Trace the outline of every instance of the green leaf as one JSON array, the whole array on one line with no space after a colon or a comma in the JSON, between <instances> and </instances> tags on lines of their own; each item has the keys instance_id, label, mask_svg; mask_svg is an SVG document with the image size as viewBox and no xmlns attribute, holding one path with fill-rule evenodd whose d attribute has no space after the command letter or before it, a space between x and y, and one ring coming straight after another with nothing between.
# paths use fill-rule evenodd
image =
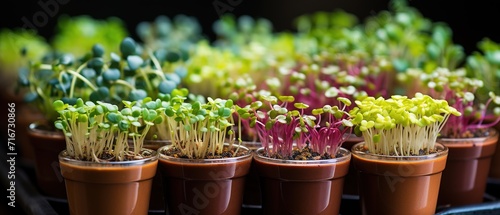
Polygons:
<instances>
[{"instance_id":1,"label":"green leaf","mask_svg":"<svg viewBox=\"0 0 500 215\"><path fill-rule=\"evenodd\" d=\"M57 100L53 102L53 107L55 111L61 111L65 109L66 107L64 103L64 102L61 101L61 100Z\"/></svg>"},{"instance_id":2,"label":"green leaf","mask_svg":"<svg viewBox=\"0 0 500 215\"><path fill-rule=\"evenodd\" d=\"M72 55L68 54L65 54L59 58L59 64L67 66L71 66L72 65L74 61L74 57Z\"/></svg>"},{"instance_id":3,"label":"green leaf","mask_svg":"<svg viewBox=\"0 0 500 215\"><path fill-rule=\"evenodd\" d=\"M87 79L93 79L96 75L96 71L94 69L90 68L85 68L81 70L80 74Z\"/></svg>"},{"instance_id":4,"label":"green leaf","mask_svg":"<svg viewBox=\"0 0 500 215\"><path fill-rule=\"evenodd\" d=\"M164 111L167 116L169 117L173 117L175 115L175 111L173 110L171 106L167 106L165 109L165 111Z\"/></svg>"},{"instance_id":5,"label":"green leaf","mask_svg":"<svg viewBox=\"0 0 500 215\"><path fill-rule=\"evenodd\" d=\"M83 107L84 105L84 103L82 99L80 98L79 97L76 101L76 102L75 106L78 107Z\"/></svg>"},{"instance_id":6,"label":"green leaf","mask_svg":"<svg viewBox=\"0 0 500 215\"><path fill-rule=\"evenodd\" d=\"M121 114L125 116L131 116L132 114L132 110L129 108L124 108L121 110Z\"/></svg>"},{"instance_id":7,"label":"green leaf","mask_svg":"<svg viewBox=\"0 0 500 215\"><path fill-rule=\"evenodd\" d=\"M131 55L127 57L127 62L130 70L136 70L142 66L144 62L144 60L139 56L135 55Z\"/></svg>"},{"instance_id":8,"label":"green leaf","mask_svg":"<svg viewBox=\"0 0 500 215\"><path fill-rule=\"evenodd\" d=\"M317 108L315 109L314 109L310 112L314 115L319 115L323 113L324 113L323 110L323 108Z\"/></svg>"},{"instance_id":9,"label":"green leaf","mask_svg":"<svg viewBox=\"0 0 500 215\"><path fill-rule=\"evenodd\" d=\"M139 89L134 89L136 90L132 90L129 95L129 100L134 101L138 101L143 99L147 97L147 92L145 90Z\"/></svg>"},{"instance_id":10,"label":"green leaf","mask_svg":"<svg viewBox=\"0 0 500 215\"><path fill-rule=\"evenodd\" d=\"M83 114L79 114L78 117L77 122L81 123L85 123L88 122L88 118L87 115Z\"/></svg>"},{"instance_id":11,"label":"green leaf","mask_svg":"<svg viewBox=\"0 0 500 215\"><path fill-rule=\"evenodd\" d=\"M125 120L120 120L122 121L119 121L118 125L119 129L123 131L127 131L129 129L130 125L130 123L129 122Z\"/></svg>"},{"instance_id":12,"label":"green leaf","mask_svg":"<svg viewBox=\"0 0 500 215\"><path fill-rule=\"evenodd\" d=\"M158 89L160 93L168 94L172 92L177 86L177 84L173 81L169 80L165 80L159 83L161 84L158 85Z\"/></svg>"},{"instance_id":13,"label":"green leaf","mask_svg":"<svg viewBox=\"0 0 500 215\"><path fill-rule=\"evenodd\" d=\"M38 94L34 92L29 92L25 94L23 100L24 102L29 103L33 102L34 101L38 98Z\"/></svg>"},{"instance_id":14,"label":"green leaf","mask_svg":"<svg viewBox=\"0 0 500 215\"><path fill-rule=\"evenodd\" d=\"M94 44L92 48L92 52L94 57L103 57L104 53L104 47L100 44Z\"/></svg>"},{"instance_id":15,"label":"green leaf","mask_svg":"<svg viewBox=\"0 0 500 215\"><path fill-rule=\"evenodd\" d=\"M294 107L298 109L306 109L310 106L304 103L294 103Z\"/></svg>"},{"instance_id":16,"label":"green leaf","mask_svg":"<svg viewBox=\"0 0 500 215\"><path fill-rule=\"evenodd\" d=\"M119 70L115 68L110 68L102 73L103 80L108 81L115 81L119 79L121 74Z\"/></svg>"},{"instance_id":17,"label":"green leaf","mask_svg":"<svg viewBox=\"0 0 500 215\"><path fill-rule=\"evenodd\" d=\"M113 123L117 123L121 121L122 119L121 115L120 115L116 113L112 112L113 113L108 113L106 116L109 121Z\"/></svg>"},{"instance_id":18,"label":"green leaf","mask_svg":"<svg viewBox=\"0 0 500 215\"><path fill-rule=\"evenodd\" d=\"M66 129L65 128L63 125L64 124L60 121L56 121L54 122L55 128L62 130Z\"/></svg>"},{"instance_id":19,"label":"green leaf","mask_svg":"<svg viewBox=\"0 0 500 215\"><path fill-rule=\"evenodd\" d=\"M267 121L265 125L266 130L270 130L273 126L275 121L271 119Z\"/></svg>"},{"instance_id":20,"label":"green leaf","mask_svg":"<svg viewBox=\"0 0 500 215\"><path fill-rule=\"evenodd\" d=\"M157 117L153 120L154 125L155 124L159 124L163 122L163 118L159 116Z\"/></svg>"},{"instance_id":21,"label":"green leaf","mask_svg":"<svg viewBox=\"0 0 500 215\"><path fill-rule=\"evenodd\" d=\"M120 45L120 50L123 56L126 57L130 55L132 55L136 53L136 45L135 41L131 38L129 37L127 37L123 39Z\"/></svg>"},{"instance_id":22,"label":"green leaf","mask_svg":"<svg viewBox=\"0 0 500 215\"><path fill-rule=\"evenodd\" d=\"M279 96L279 100L283 102L294 102L295 98L292 96Z\"/></svg>"},{"instance_id":23,"label":"green leaf","mask_svg":"<svg viewBox=\"0 0 500 215\"><path fill-rule=\"evenodd\" d=\"M230 100L226 100L225 105L226 108L233 108L233 101L229 99Z\"/></svg>"}]
</instances>

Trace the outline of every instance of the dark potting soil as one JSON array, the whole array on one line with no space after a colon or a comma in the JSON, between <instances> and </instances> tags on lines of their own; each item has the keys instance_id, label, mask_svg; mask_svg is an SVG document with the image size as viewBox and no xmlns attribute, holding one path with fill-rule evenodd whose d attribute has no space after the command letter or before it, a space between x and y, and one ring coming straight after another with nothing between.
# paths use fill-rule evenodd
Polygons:
<instances>
[{"instance_id":1,"label":"dark potting soil","mask_svg":"<svg viewBox=\"0 0 500 215\"><path fill-rule=\"evenodd\" d=\"M267 152L263 151L259 153L263 156L275 159L290 160L321 160L332 159L334 158L343 156L342 154L338 153L334 156L333 156L329 153L325 153L321 154L317 152L312 151L312 149L308 147L310 146L305 146L305 147L298 149L300 148L295 148L293 149L291 154L289 155L284 155L283 153L271 152Z\"/></svg>"},{"instance_id":2,"label":"dark potting soil","mask_svg":"<svg viewBox=\"0 0 500 215\"><path fill-rule=\"evenodd\" d=\"M222 150L222 153L209 153L204 157L198 159L216 159L227 158L243 156L248 154L251 152L248 150L236 150L236 147L229 148L229 146L224 146ZM189 156L184 153L178 148L176 146L163 150L159 153L176 158L190 158Z\"/></svg>"}]
</instances>

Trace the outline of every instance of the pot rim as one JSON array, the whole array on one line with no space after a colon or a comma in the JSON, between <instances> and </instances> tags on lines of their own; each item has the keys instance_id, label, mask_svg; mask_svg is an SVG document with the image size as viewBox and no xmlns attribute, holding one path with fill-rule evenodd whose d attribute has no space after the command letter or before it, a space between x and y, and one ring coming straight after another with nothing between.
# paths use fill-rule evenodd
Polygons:
<instances>
[{"instance_id":1,"label":"pot rim","mask_svg":"<svg viewBox=\"0 0 500 215\"><path fill-rule=\"evenodd\" d=\"M437 142L435 143L435 147L438 148L438 147L442 149L442 150L436 153L425 155L405 156L383 155L369 153L358 150L360 148L365 144L365 141L354 144L351 149L351 153L354 155L366 158L366 159L387 160L395 161L396 162L400 161L403 162L410 161L425 160L438 158L443 156L447 156L449 151L448 147L441 143Z\"/></svg>"},{"instance_id":2,"label":"pot rim","mask_svg":"<svg viewBox=\"0 0 500 215\"><path fill-rule=\"evenodd\" d=\"M315 160L288 160L272 158L267 157L260 154L264 149L264 147L261 147L254 152L255 154L254 158L262 161L274 163L285 164L295 164L300 165L304 164L311 165L326 164L337 163L345 161L349 161L351 158L351 152L343 147L339 147L339 152L337 152L337 154L341 152L342 152L343 156L329 159Z\"/></svg>"},{"instance_id":3,"label":"pot rim","mask_svg":"<svg viewBox=\"0 0 500 215\"><path fill-rule=\"evenodd\" d=\"M455 142L463 142L465 141L469 143L472 142L483 142L490 138L499 138L499 132L494 128L492 127L488 129L489 134L488 136L480 137L461 138L440 137L439 136L437 141L447 142L455 144Z\"/></svg>"},{"instance_id":4,"label":"pot rim","mask_svg":"<svg viewBox=\"0 0 500 215\"><path fill-rule=\"evenodd\" d=\"M141 159L136 160L120 161L108 161L104 162L86 161L79 160L72 158L67 157L67 150L65 149L59 153L58 158L59 158L59 162L63 162L75 165L82 166L93 166L108 167L127 166L131 166L142 165L148 163L153 162L158 160L157 151L151 149L143 148L143 150L151 152L151 156Z\"/></svg>"},{"instance_id":5,"label":"pot rim","mask_svg":"<svg viewBox=\"0 0 500 215\"><path fill-rule=\"evenodd\" d=\"M38 128L42 125L46 125L48 124L47 122L38 120L29 124L28 129L28 133L32 133L45 135L58 136L64 136L64 133L60 130L49 130Z\"/></svg>"},{"instance_id":6,"label":"pot rim","mask_svg":"<svg viewBox=\"0 0 500 215\"><path fill-rule=\"evenodd\" d=\"M161 153L162 150L166 148L173 147L173 145L168 145L160 147L157 151L158 156L158 159L172 161L177 162L192 163L196 164L209 163L227 163L236 162L247 159L252 158L252 150L251 150L247 147L243 145L233 144L234 147L237 147L242 148L247 151L247 154L240 156L236 157L224 158L206 159L186 158L177 158L165 155L166 154ZM228 145L227 143L223 145Z\"/></svg>"}]
</instances>

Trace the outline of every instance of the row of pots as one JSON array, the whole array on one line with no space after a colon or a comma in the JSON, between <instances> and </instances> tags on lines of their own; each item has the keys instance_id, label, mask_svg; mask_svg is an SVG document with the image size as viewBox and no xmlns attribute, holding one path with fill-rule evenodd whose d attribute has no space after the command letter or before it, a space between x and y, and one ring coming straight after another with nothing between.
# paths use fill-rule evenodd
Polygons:
<instances>
[{"instance_id":1,"label":"row of pots","mask_svg":"<svg viewBox=\"0 0 500 215\"><path fill-rule=\"evenodd\" d=\"M434 155L403 158L370 155L360 152L358 143L362 144L362 139L352 138L345 142L342 149L342 156L328 161L314 161L312 165L302 161L284 161L265 158L255 153L260 145L253 143L246 144L254 153L245 156L224 161L220 160L211 162L214 166L205 171L199 163L192 161L174 165L180 159L168 158L160 155L148 161L132 162L114 167L106 164L93 171L88 168L96 165L58 157L65 147L64 137L59 134L37 129L37 124L31 124L28 135L36 153L35 167L38 186L46 196L69 199L71 214L147 214L148 209L166 210L170 214L193 214L209 212L216 214L238 214L243 204L260 206L265 214L338 214L342 194L360 195L363 214L403 214L434 214L437 207L448 207L482 202L491 161L498 139L498 133L493 128L490 136L486 138L470 138L460 144L457 139L439 139L443 152ZM97 182L105 176L117 175L119 179L127 178L131 188L125 188L124 181L119 185L108 185L112 180ZM83 180L92 182L92 188L76 178L90 171L94 172ZM160 142L156 144L145 144L147 148L155 151L167 144ZM117 198L111 197L110 190L116 188L120 193ZM102 169L114 169L113 173L105 173ZM109 205L109 199L120 206ZM97 211L87 211L91 208L101 208ZM139 163L146 168L139 171ZM129 177L122 171L129 169ZM138 191L143 186L147 191ZM138 200L145 204L139 207ZM49 157L45 161L41 155ZM135 166L127 169L123 166ZM97 207L88 204L102 205ZM92 197L84 197L84 193ZM53 139L46 139L47 135Z\"/></svg>"}]
</instances>

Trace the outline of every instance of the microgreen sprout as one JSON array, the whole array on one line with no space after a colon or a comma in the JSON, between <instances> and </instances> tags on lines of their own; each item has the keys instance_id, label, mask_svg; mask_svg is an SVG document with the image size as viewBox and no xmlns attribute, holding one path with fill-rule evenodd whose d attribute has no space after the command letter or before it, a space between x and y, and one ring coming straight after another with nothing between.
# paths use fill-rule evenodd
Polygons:
<instances>
[{"instance_id":1,"label":"microgreen sprout","mask_svg":"<svg viewBox=\"0 0 500 215\"><path fill-rule=\"evenodd\" d=\"M56 120L58 114L52 109L52 103L56 100L61 100L66 104L74 105L78 97L86 101L102 101L122 106L122 100L137 101L149 96L156 96L160 93L169 93L179 85L183 77L181 72L164 72L163 68L166 63L164 56L158 51L154 52L146 50L143 53L149 57L143 57L139 45L132 38L128 37L121 41L119 54L113 52L106 56L105 49L99 44L95 44L89 54L76 58L70 53L60 55L46 61L39 61L31 59L29 70L19 74L19 85L28 89L25 98L25 102L33 102L46 117L48 121L52 122Z\"/></svg>"},{"instance_id":2,"label":"microgreen sprout","mask_svg":"<svg viewBox=\"0 0 500 215\"><path fill-rule=\"evenodd\" d=\"M173 147L181 152L179 156L188 158L201 159L222 154L225 148L226 143L230 149L237 140L233 129L234 121L233 116L235 109L232 100L221 99L208 97L205 103L198 100L187 101L188 92L184 89L179 91L181 93L176 93L163 97L163 104L159 110L163 110L164 125L170 136ZM162 102L158 100L155 102Z\"/></svg>"},{"instance_id":3,"label":"microgreen sprout","mask_svg":"<svg viewBox=\"0 0 500 215\"><path fill-rule=\"evenodd\" d=\"M54 123L55 127L63 131L65 135L67 153L72 157L79 160L100 162L104 162L108 160L122 161L127 160L141 156L141 152L144 140L149 130L155 123L159 123L161 119L154 110L134 106L134 102L124 101L125 106L121 109L116 105L99 101L95 103L90 101L84 102L80 97L73 105L66 104L61 100L57 100L53 103L53 107L59 114L59 118ZM134 144L130 150L130 140Z\"/></svg>"},{"instance_id":4,"label":"microgreen sprout","mask_svg":"<svg viewBox=\"0 0 500 215\"><path fill-rule=\"evenodd\" d=\"M362 100L355 100L356 106L349 113L352 117L351 121L355 127L355 134L363 136L366 146L370 153L384 155L404 156L428 154L434 151L436 139L439 135L441 130L446 123L450 115L460 116L462 114L448 104L446 100L433 99L432 97L417 92L413 98L409 98L406 96L394 95L387 99L380 97L368 97Z\"/></svg>"},{"instance_id":5,"label":"microgreen sprout","mask_svg":"<svg viewBox=\"0 0 500 215\"><path fill-rule=\"evenodd\" d=\"M344 106L340 107L336 106L325 105L324 107L312 110L312 114L304 114L310 105L300 102L296 102L293 96L276 96L260 94L257 100L243 107L238 107L238 115L244 120L249 121L250 126L255 129L259 140L264 148L266 156L282 159L292 159L292 152L297 149L300 150L308 147L321 156L327 154L328 157L334 156L343 141L346 133L350 132L351 125L347 118L348 114L344 110L346 106L350 105L350 100L343 98L339 98Z\"/></svg>"},{"instance_id":6,"label":"microgreen sprout","mask_svg":"<svg viewBox=\"0 0 500 215\"><path fill-rule=\"evenodd\" d=\"M486 94L487 100L478 99L478 93L485 93L483 89L484 85L482 80L465 76L467 71L463 68L452 70L440 67L428 73L419 70L415 70L411 73L420 81L419 89L423 91L427 91L427 94L435 98L447 100L450 105L462 113L460 116L451 116L447 123L443 128L441 132L442 136L451 138L462 137L471 137L476 136L478 131L492 127L500 121L500 96L496 95L492 90ZM486 121L487 117L496 117L490 121ZM485 94L480 96L484 98Z\"/></svg>"}]
</instances>

